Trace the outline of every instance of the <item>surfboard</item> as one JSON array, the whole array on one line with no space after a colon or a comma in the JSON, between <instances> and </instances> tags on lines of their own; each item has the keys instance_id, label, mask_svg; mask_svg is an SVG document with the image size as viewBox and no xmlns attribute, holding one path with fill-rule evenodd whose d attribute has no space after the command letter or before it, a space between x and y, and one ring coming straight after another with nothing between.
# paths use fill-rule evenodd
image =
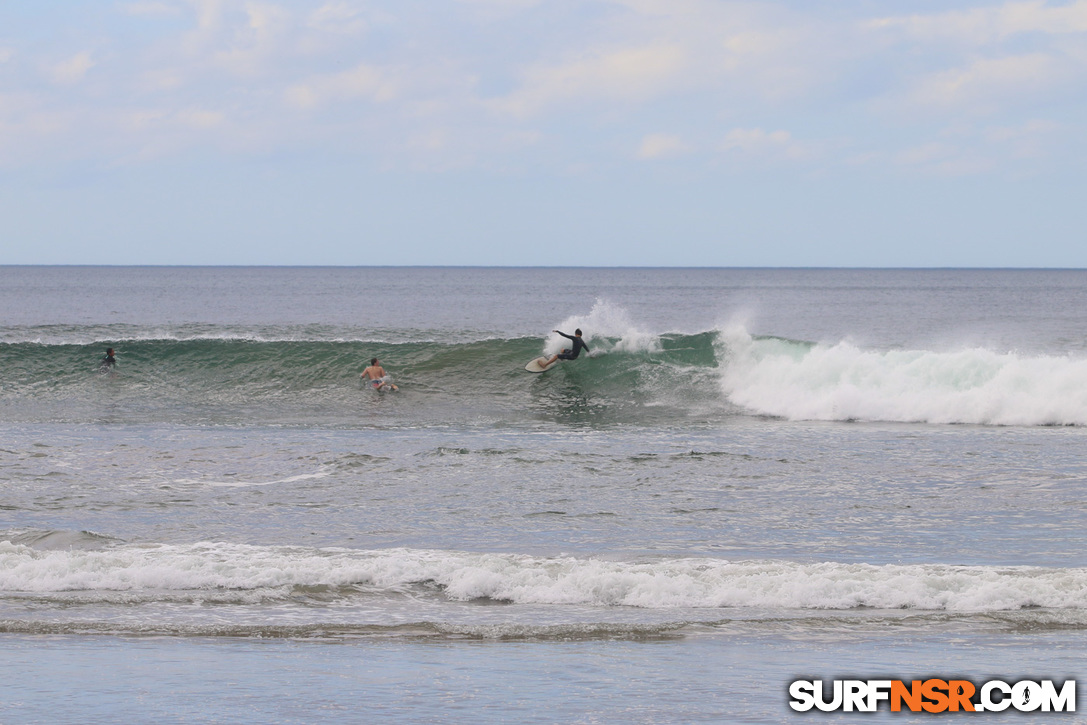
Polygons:
<instances>
[{"instance_id":1,"label":"surfboard","mask_svg":"<svg viewBox=\"0 0 1087 725\"><path fill-rule=\"evenodd\" d=\"M368 388L376 392L382 393L387 392L393 392L398 391L399 388L393 383L391 376L387 375L377 380L362 379L363 385ZM379 386L375 386L374 383L379 381L385 384Z\"/></svg>"},{"instance_id":2,"label":"surfboard","mask_svg":"<svg viewBox=\"0 0 1087 725\"><path fill-rule=\"evenodd\" d=\"M558 364L559 360L557 360L549 365L545 365L549 357L543 356L545 357L539 357L529 362L525 367L527 371L535 373L541 373L545 372Z\"/></svg>"}]
</instances>

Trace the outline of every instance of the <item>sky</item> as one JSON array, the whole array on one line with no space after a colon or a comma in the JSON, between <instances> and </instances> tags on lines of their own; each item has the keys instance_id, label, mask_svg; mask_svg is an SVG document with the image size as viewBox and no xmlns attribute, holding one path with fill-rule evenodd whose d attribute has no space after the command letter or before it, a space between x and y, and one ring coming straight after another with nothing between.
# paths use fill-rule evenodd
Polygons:
<instances>
[{"instance_id":1,"label":"sky","mask_svg":"<svg viewBox=\"0 0 1087 725\"><path fill-rule=\"evenodd\" d=\"M0 0L0 264L133 264L898 267L1087 267L1087 1L917 0Z\"/></svg>"}]
</instances>

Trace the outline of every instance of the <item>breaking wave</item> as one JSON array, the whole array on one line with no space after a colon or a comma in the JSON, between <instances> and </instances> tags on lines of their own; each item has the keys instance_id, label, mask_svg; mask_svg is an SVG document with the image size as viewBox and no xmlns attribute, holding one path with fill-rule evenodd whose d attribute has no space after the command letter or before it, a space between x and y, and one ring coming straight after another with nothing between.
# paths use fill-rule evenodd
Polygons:
<instances>
[{"instance_id":1,"label":"breaking wave","mask_svg":"<svg viewBox=\"0 0 1087 725\"><path fill-rule=\"evenodd\" d=\"M388 420L411 425L466 420L519 422L536 421L597 425L635 425L663 420L716 420L736 416L765 416L793 420L906 422L1019 426L1087 425L1087 359L972 347L954 350L865 349L847 341L823 343L756 335L736 324L692 333L649 333L620 308L600 302L587 314L562 320L557 329L584 328L591 353L540 376L525 373L524 364L536 356L558 352L567 341L552 332L540 337L428 339L428 331L400 331L398 336L362 340L332 337L337 331L308 326L264 331L211 329L141 330L129 326L8 331L0 347L0 414L13 421L234 423L243 422L352 424L373 396L357 378L371 357L379 357L402 389L381 412ZM115 375L98 375L97 364L106 345L118 349Z\"/></svg>"},{"instance_id":2,"label":"breaking wave","mask_svg":"<svg viewBox=\"0 0 1087 725\"><path fill-rule=\"evenodd\" d=\"M721 332L717 345L723 359L721 389L731 402L755 413L795 420L847 420L1037 426L1037 425L1087 425L1087 360L1064 356L1028 355L977 348L946 352L926 350L864 350L848 342L818 344L752 336L740 327Z\"/></svg>"},{"instance_id":3,"label":"breaking wave","mask_svg":"<svg viewBox=\"0 0 1087 725\"><path fill-rule=\"evenodd\" d=\"M545 558L518 554L399 549L369 551L256 546L206 542L188 545L120 545L81 550L44 549L0 540L0 599L31 596L40 602L167 602L246 603L288 601L315 595L326 605L329 600L392 595L419 596L421 591L453 601L488 600L524 604L656 609L703 608L846 610L863 608L958 612L1006 612L1028 608L1087 609L1087 568L956 566L942 564L882 565L795 562L778 560L731 561L705 558L658 558L629 561L568 557Z\"/></svg>"}]
</instances>

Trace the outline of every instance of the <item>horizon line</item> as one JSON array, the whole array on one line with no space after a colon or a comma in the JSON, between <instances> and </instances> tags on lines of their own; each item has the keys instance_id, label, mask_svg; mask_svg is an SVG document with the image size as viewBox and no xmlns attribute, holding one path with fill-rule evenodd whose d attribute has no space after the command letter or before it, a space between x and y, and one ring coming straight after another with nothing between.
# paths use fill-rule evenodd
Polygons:
<instances>
[{"instance_id":1,"label":"horizon line","mask_svg":"<svg viewBox=\"0 0 1087 725\"><path fill-rule=\"evenodd\" d=\"M435 264L374 265L358 264L112 264L65 263L0 263L0 268L117 268L121 269L150 268L175 268L208 269L219 268L304 269L514 269L564 270L587 269L616 270L773 270L880 271L1085 271L1087 267L1019 266L877 266L801 265L797 266L777 265L740 265L734 266L712 265L471 265Z\"/></svg>"}]
</instances>

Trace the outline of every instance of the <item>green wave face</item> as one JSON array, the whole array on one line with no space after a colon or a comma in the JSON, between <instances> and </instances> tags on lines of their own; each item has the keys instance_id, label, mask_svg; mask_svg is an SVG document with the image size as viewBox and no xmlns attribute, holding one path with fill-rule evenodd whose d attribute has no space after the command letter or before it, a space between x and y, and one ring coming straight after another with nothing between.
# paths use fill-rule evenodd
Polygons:
<instances>
[{"instance_id":1,"label":"green wave face","mask_svg":"<svg viewBox=\"0 0 1087 725\"><path fill-rule=\"evenodd\" d=\"M374 427L557 424L596 427L704 423L740 416L802 420L994 425L1087 425L1087 360L1066 356L1028 355L973 348L944 351L863 349L848 342L818 343L751 335L740 327L699 333L590 338L591 353L537 375L524 371L525 364L559 342L530 337L470 341L377 341L210 339L139 339L83 344L0 343L0 416L11 422L92 422ZM401 389L394 393L374 392L358 378L372 357L378 357ZM101 374L97 364L109 343L117 350L118 366L112 374Z\"/></svg>"},{"instance_id":2,"label":"green wave face","mask_svg":"<svg viewBox=\"0 0 1087 725\"><path fill-rule=\"evenodd\" d=\"M719 414L723 402L716 373L715 332L657 337L649 349L624 351L617 340L594 339L592 355L564 363L540 376L527 373L523 365L544 352L540 338L492 339L473 342L258 341L234 339L138 340L89 344L0 343L0 363L6 373L0 387L0 413L12 421L170 422L179 424L388 425L430 425L470 421L486 424L549 422L592 426L686 419L694 415ZM371 357L378 357L401 389L396 393L375 393L358 379ZM115 347L118 363L112 374L99 372L98 365L106 346Z\"/></svg>"}]
</instances>

